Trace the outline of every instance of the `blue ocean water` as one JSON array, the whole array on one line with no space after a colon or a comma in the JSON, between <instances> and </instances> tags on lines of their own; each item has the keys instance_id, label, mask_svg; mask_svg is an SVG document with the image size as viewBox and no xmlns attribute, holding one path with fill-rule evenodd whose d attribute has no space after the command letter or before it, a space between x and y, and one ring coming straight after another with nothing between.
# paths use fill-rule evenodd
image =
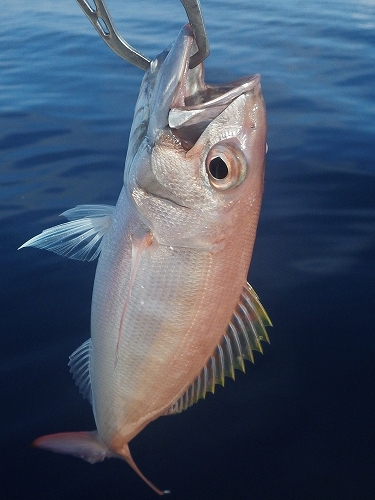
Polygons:
<instances>
[{"instance_id":1,"label":"blue ocean water","mask_svg":"<svg viewBox=\"0 0 375 500\"><path fill-rule=\"evenodd\" d=\"M228 81L250 73L261 73L269 125L266 181L262 212L249 278L274 322L270 346L232 382L179 416L162 418L151 424L132 443L132 453L141 470L160 487L172 489L172 499L287 500L374 499L375 495L374 361L375 189L375 3L371 0L284 0L201 0L212 51L206 63L206 80L213 83ZM81 398L66 367L69 354L89 336L90 298L96 263L80 263L33 249L15 251L26 239L59 222L57 215L82 202L114 204L120 191L128 137L142 72L121 60L105 46L74 0L55 2L48 0L3 0L0 21L0 121L1 341L0 356L1 396L1 497L8 500L79 499L149 499L156 497L122 461L112 460L93 466L73 458L31 449L30 443L42 433L94 429L90 406ZM172 42L187 18L178 0L136 1L108 0L107 4L120 33L139 50L152 58Z\"/></svg>"}]
</instances>

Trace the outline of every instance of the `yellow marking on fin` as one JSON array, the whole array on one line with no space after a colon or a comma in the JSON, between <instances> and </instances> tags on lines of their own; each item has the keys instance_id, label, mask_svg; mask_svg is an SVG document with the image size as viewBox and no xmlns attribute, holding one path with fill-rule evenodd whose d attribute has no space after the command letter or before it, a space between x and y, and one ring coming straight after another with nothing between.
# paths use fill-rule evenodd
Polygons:
<instances>
[{"instance_id":1,"label":"yellow marking on fin","mask_svg":"<svg viewBox=\"0 0 375 500\"><path fill-rule=\"evenodd\" d=\"M234 369L245 371L244 359L254 362L253 349L262 352L261 341L269 341L265 327L273 325L272 324L257 295L247 282L243 289L238 303L224 335L198 376L182 396L177 399L167 411L165 415L180 413L195 403L201 398L205 398L207 392L214 392L216 383L224 386L225 377L228 376L234 379L235 375Z\"/></svg>"}]
</instances>

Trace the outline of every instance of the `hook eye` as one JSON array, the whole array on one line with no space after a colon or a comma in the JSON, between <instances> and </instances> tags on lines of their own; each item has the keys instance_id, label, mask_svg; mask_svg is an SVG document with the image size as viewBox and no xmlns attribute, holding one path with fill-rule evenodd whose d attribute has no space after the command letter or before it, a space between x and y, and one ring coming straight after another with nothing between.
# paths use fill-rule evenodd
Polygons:
<instances>
[{"instance_id":1,"label":"hook eye","mask_svg":"<svg viewBox=\"0 0 375 500\"><path fill-rule=\"evenodd\" d=\"M87 0L77 0L77 2L105 43L118 55L135 66L146 71L150 64L150 60L144 56L126 42L115 29L107 8L103 0L93 0L96 8L96 10L92 9Z\"/></svg>"},{"instance_id":2,"label":"hook eye","mask_svg":"<svg viewBox=\"0 0 375 500\"><path fill-rule=\"evenodd\" d=\"M140 53L126 42L119 34L115 28L107 8L103 0L93 0L96 8L95 10L90 6L87 0L76 0L96 30L107 45L118 55L135 66L146 71L149 68L150 60ZM181 0L186 12L193 31L198 50L190 59L189 69L192 69L202 62L209 54L209 46L200 5L199 0Z\"/></svg>"}]
</instances>

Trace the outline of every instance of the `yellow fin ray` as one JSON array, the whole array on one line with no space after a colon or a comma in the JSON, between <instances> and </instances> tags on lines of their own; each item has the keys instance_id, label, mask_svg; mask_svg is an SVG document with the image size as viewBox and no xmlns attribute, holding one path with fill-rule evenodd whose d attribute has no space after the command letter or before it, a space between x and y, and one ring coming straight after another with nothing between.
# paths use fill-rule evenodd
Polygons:
<instances>
[{"instance_id":1,"label":"yellow fin ray","mask_svg":"<svg viewBox=\"0 0 375 500\"><path fill-rule=\"evenodd\" d=\"M234 369L245 371L244 359L254 362L253 349L262 352L261 341L270 342L265 328L272 324L256 293L250 285L246 283L225 334L199 375L185 393L176 401L172 405L165 414L168 415L182 412L200 399L205 397L207 392L214 392L216 383L224 386L225 377L235 378Z\"/></svg>"}]
</instances>

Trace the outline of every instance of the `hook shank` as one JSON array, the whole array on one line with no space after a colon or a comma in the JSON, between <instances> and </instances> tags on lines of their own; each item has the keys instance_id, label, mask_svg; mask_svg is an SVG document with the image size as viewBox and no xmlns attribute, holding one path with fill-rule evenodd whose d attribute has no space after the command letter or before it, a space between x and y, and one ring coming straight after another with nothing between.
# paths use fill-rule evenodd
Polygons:
<instances>
[{"instance_id":1,"label":"hook shank","mask_svg":"<svg viewBox=\"0 0 375 500\"><path fill-rule=\"evenodd\" d=\"M114 26L103 0L93 0L97 10L93 10L86 0L76 0L105 43L118 55L132 64L144 70L148 69L151 60L148 59L131 46L119 35Z\"/></svg>"},{"instance_id":2,"label":"hook shank","mask_svg":"<svg viewBox=\"0 0 375 500\"><path fill-rule=\"evenodd\" d=\"M150 64L150 60L136 50L123 39L116 30L113 24L106 6L103 0L93 0L96 8L95 10L90 6L87 0L77 0L77 2L105 43L118 55L132 64L146 71ZM209 55L209 45L199 1L200 0L180 0L184 7L193 31L198 50L190 59L189 67L192 69L202 62Z\"/></svg>"}]
</instances>

